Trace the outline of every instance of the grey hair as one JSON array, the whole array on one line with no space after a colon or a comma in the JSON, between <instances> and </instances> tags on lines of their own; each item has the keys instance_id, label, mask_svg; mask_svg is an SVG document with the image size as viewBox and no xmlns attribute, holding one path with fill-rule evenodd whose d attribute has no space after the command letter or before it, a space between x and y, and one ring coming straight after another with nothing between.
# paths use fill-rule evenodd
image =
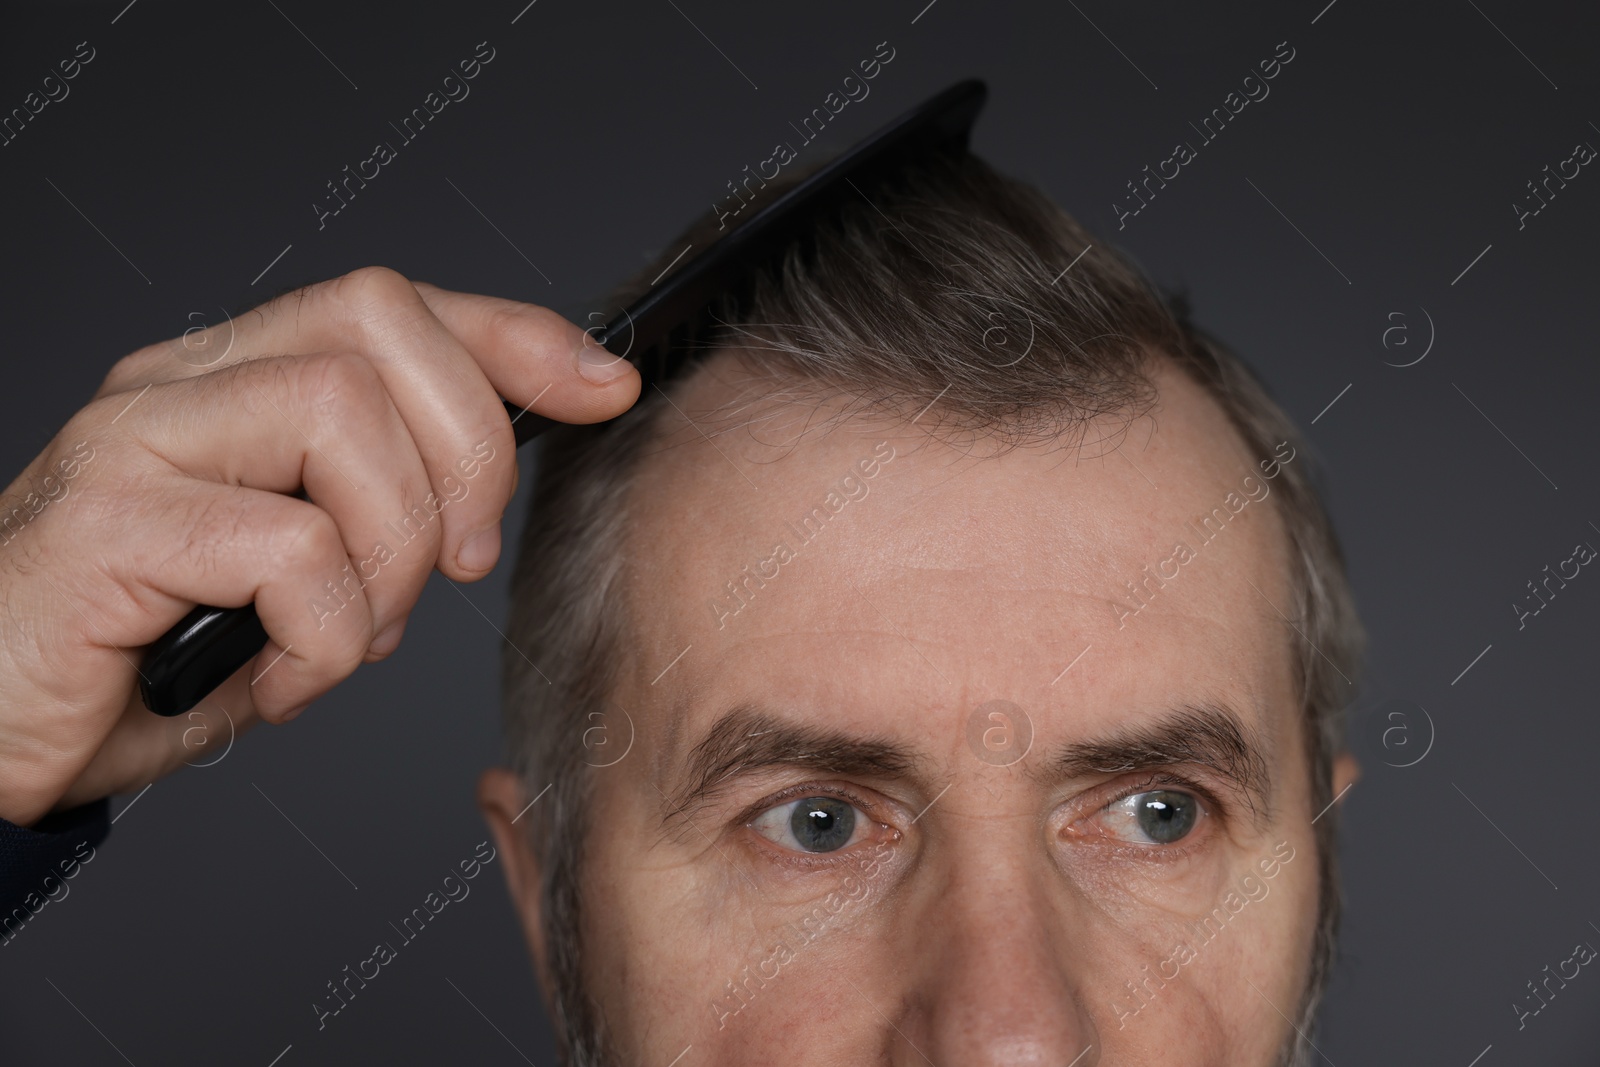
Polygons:
<instances>
[{"instance_id":1,"label":"grey hair","mask_svg":"<svg viewBox=\"0 0 1600 1067\"><path fill-rule=\"evenodd\" d=\"M845 397L860 410L910 412L930 406L928 427L938 434L1011 444L1069 440L1099 415L1141 415L1156 399L1147 373L1153 358L1169 360L1191 375L1224 410L1252 456L1267 456L1280 441L1306 449L1291 421L1240 359L1192 324L1185 300L1160 293L1128 259L1091 237L1044 195L965 154L919 166L840 206L673 340L694 359L731 348L753 353L767 396ZM519 547L503 672L503 717L512 763L532 795L549 785L548 799L530 811L530 843L541 860L549 993L565 1060L580 1067L606 1062L604 1021L584 990L580 955L581 871L590 784L584 735L594 722L615 723L619 709L607 703L623 641L623 542L635 474L669 407L664 393L652 389L628 414L605 424L554 430L543 439L531 512ZM1343 560L1308 461L1283 465L1273 495L1289 537L1297 682L1304 712L1313 804L1331 801L1332 761L1343 748L1342 714L1364 645ZM1298 1028L1308 1034L1331 962L1339 911L1334 812L1317 821L1320 905L1312 968ZM716 236L709 215L669 247Z\"/></svg>"}]
</instances>

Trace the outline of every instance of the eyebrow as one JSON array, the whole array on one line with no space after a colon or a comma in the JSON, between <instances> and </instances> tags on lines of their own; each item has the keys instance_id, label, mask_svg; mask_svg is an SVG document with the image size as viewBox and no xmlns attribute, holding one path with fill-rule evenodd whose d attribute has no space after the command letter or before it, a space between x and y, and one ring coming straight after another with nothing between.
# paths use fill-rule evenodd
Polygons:
<instances>
[{"instance_id":1,"label":"eyebrow","mask_svg":"<svg viewBox=\"0 0 1600 1067\"><path fill-rule=\"evenodd\" d=\"M889 740L860 736L785 719L746 703L722 715L690 752L681 771L673 776L678 785L669 795L664 822L689 814L715 799L725 785L745 775L771 768L799 768L827 774L895 780L907 778L924 767L926 760L909 747ZM1189 764L1208 767L1242 794L1259 822L1270 809L1271 775L1260 746L1236 713L1221 705L1191 705L1149 723L1119 731L1103 738L1068 743L1057 749L1034 778L1052 781Z\"/></svg>"},{"instance_id":2,"label":"eyebrow","mask_svg":"<svg viewBox=\"0 0 1600 1067\"><path fill-rule=\"evenodd\" d=\"M1253 730L1246 728L1238 715L1224 705L1189 705L1156 721L1121 730L1104 739L1070 743L1062 746L1046 764L1048 776L1057 780L1094 774L1123 773L1189 764L1209 768L1242 794L1258 822L1270 815L1272 788L1271 770Z\"/></svg>"},{"instance_id":3,"label":"eyebrow","mask_svg":"<svg viewBox=\"0 0 1600 1067\"><path fill-rule=\"evenodd\" d=\"M713 800L725 783L756 771L780 767L797 768L838 775L898 779L908 776L922 761L908 748L887 740L859 737L778 717L750 705L742 705L721 716L690 753L682 772L675 777L682 784L668 796L667 820L685 814Z\"/></svg>"}]
</instances>

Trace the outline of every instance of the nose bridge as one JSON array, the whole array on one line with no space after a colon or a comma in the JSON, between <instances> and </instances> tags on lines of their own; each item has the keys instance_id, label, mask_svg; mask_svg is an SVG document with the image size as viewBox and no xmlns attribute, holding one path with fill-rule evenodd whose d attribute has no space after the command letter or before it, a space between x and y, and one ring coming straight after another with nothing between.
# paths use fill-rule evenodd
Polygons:
<instances>
[{"instance_id":1,"label":"nose bridge","mask_svg":"<svg viewBox=\"0 0 1600 1067\"><path fill-rule=\"evenodd\" d=\"M958 1064L974 1067L1092 1067L1099 1059L1094 1027L1081 995L1078 961L1073 958L1070 929L1075 906L1042 852L1031 862L1027 851L987 849L957 861L917 900L907 920L919 946L903 976L904 994L897 1065Z\"/></svg>"}]
</instances>

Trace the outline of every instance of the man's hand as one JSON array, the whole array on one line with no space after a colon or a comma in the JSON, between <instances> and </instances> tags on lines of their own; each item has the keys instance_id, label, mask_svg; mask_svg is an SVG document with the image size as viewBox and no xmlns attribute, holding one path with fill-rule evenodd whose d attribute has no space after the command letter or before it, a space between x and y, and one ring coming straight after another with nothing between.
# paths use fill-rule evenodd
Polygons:
<instances>
[{"instance_id":1,"label":"man's hand","mask_svg":"<svg viewBox=\"0 0 1600 1067\"><path fill-rule=\"evenodd\" d=\"M47 813L150 782L196 755L182 740L201 721L213 739L258 721L285 722L364 663L392 654L430 571L464 582L484 577L499 557L501 516L515 486L517 463L511 426L499 396L559 420L584 424L616 416L637 400L641 382L632 366L597 347L580 328L538 306L441 290L378 267L285 295L227 324L140 350L118 362L91 403L76 415L0 499L0 817L26 826ZM199 602L228 608L253 602L270 639L263 651L188 716L161 718L144 709L137 692L139 652ZM303 485L309 502L288 495Z\"/></svg>"}]
</instances>

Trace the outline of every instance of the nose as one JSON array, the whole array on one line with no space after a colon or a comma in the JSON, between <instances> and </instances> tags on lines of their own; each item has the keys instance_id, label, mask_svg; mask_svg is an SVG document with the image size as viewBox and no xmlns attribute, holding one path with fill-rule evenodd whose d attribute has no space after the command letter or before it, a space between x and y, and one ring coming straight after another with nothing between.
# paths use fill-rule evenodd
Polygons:
<instances>
[{"instance_id":1,"label":"nose","mask_svg":"<svg viewBox=\"0 0 1600 1067\"><path fill-rule=\"evenodd\" d=\"M1063 946L1064 902L1049 899L1042 876L1002 861L983 870L966 871L917 902L911 923L921 931L902 982L901 1018L893 1021L900 1040L891 1040L896 1067L1085 1067L1094 1067L1100 1058L1095 1028L1074 980L1072 954Z\"/></svg>"}]
</instances>

